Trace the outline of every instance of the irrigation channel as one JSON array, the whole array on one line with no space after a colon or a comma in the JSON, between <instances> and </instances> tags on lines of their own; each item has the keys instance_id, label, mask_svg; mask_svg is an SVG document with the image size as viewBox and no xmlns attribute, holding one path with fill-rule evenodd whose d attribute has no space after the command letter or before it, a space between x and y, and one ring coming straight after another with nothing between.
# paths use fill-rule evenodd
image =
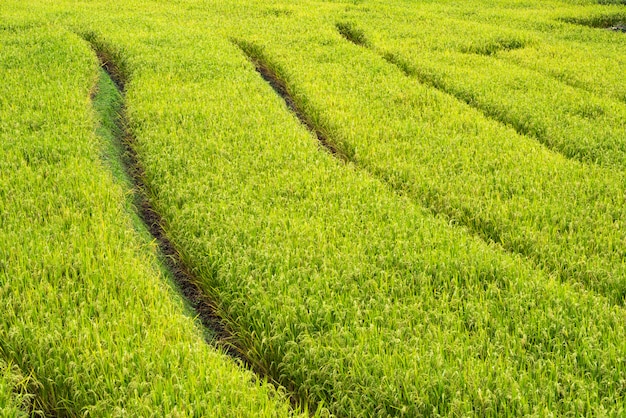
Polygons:
<instances>
[{"instance_id":1,"label":"irrigation channel","mask_svg":"<svg viewBox=\"0 0 626 418\"><path fill-rule=\"evenodd\" d=\"M114 133L117 142L121 148L122 157L121 162L126 175L131 182L134 192L134 202L139 218L158 246L163 266L172 278L179 291L193 310L203 326L211 332L212 336L208 336L204 339L208 344L220 349L232 358L257 375L259 380L278 385L278 380L256 367L245 355L242 349L238 347L234 334L229 330L224 321L217 311L213 302L199 287L197 279L182 259L176 248L167 235L163 227L165 221L154 208L149 199L149 189L144 180L145 174L134 147L135 139L129 130L125 109L124 100L126 84L124 75L112 59L110 54L91 43L106 76L110 78L122 99L119 108L115 112L118 116L115 122L118 131ZM294 409L299 409L305 402L292 393L287 393L291 404ZM100 93L96 90L94 98Z\"/></svg>"},{"instance_id":2,"label":"irrigation channel","mask_svg":"<svg viewBox=\"0 0 626 418\"><path fill-rule=\"evenodd\" d=\"M278 96L282 98L287 106L295 115L302 124L312 133L316 136L319 142L326 150L339 159L345 162L349 161L349 157L331 143L324 133L319 129L314 124L299 107L289 92L286 85L277 75L274 71L259 58L254 55L251 51L254 47L245 43L237 41L232 42L239 47L247 58L252 63L259 74L273 89Z\"/></svg>"}]
</instances>

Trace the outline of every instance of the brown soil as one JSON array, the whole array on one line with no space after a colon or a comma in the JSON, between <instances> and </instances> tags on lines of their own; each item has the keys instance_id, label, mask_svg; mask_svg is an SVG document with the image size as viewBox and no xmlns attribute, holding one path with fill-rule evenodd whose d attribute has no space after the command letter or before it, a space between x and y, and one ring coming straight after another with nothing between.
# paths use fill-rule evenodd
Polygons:
<instances>
[{"instance_id":1,"label":"brown soil","mask_svg":"<svg viewBox=\"0 0 626 418\"><path fill-rule=\"evenodd\" d=\"M322 146L333 155L345 162L349 160L347 156L332 143L321 130L317 128L301 109L290 94L284 82L266 65L258 59L251 56L244 51L245 54L254 65L257 71L261 76L285 102L287 106L297 117L301 123L307 127L309 131L313 133L317 138Z\"/></svg>"}]
</instances>

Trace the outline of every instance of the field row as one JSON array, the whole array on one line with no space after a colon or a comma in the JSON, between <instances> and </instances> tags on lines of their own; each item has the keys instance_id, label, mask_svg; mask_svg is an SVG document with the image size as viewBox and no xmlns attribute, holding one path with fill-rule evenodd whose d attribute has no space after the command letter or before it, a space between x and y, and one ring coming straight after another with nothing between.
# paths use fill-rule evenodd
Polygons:
<instances>
[{"instance_id":1,"label":"field row","mask_svg":"<svg viewBox=\"0 0 626 418\"><path fill-rule=\"evenodd\" d=\"M626 42L622 33L606 30L613 25L626 22L626 12L623 6L589 6L571 7L556 3L536 11L512 7L489 7L475 8L469 13L462 8L457 9L435 4L427 10L407 10L406 21L420 18L424 22L426 12L432 17L435 13L445 23L434 25L422 35L410 29L409 42L418 42L421 47L427 46L427 50L450 49L454 51L473 50L491 51L492 56L508 64L516 64L544 75L553 77L561 82L597 95L626 103L626 83L620 71L626 64L624 50ZM346 18L358 18L358 14L346 13ZM473 36L466 37L467 29Z\"/></svg>"},{"instance_id":2,"label":"field row","mask_svg":"<svg viewBox=\"0 0 626 418\"><path fill-rule=\"evenodd\" d=\"M406 74L438 89L473 107L488 117L513 128L520 134L528 136L569 158L621 169L626 166L626 145L623 140L626 136L626 103L593 94L556 81L553 77L544 75L494 57L501 51L515 50L523 47L526 41L523 35L494 34L496 28L482 25L477 28L492 39L459 47L460 51L445 49L441 50L424 48L424 44L433 44L432 38L448 39L438 33L428 34L433 37L423 37L423 30L410 33L414 23L408 22L404 31L399 24L378 28L371 22L361 23L376 40L371 42L381 56L400 67ZM460 27L464 33L470 32L468 25L457 21L448 21L449 26ZM351 25L344 23L343 27L351 32L365 33Z\"/></svg>"}]
</instances>

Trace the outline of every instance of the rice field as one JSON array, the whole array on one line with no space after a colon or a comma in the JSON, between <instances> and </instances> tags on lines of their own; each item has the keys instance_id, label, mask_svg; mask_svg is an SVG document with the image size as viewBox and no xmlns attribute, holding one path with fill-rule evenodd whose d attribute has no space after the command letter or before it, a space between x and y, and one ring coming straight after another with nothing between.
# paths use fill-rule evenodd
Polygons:
<instances>
[{"instance_id":1,"label":"rice field","mask_svg":"<svg viewBox=\"0 0 626 418\"><path fill-rule=\"evenodd\" d=\"M0 5L0 293L4 308L0 321L0 416L383 416L623 416L626 412L626 229L626 4L622 1L553 0L547 1L307 0L266 2L258 0L84 1L5 0Z\"/></svg>"}]
</instances>

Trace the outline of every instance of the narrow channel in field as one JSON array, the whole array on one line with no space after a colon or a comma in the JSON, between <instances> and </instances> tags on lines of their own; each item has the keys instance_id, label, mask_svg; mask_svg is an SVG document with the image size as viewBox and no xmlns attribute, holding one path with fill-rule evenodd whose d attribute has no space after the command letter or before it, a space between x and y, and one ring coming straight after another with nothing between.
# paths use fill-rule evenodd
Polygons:
<instances>
[{"instance_id":1,"label":"narrow channel in field","mask_svg":"<svg viewBox=\"0 0 626 418\"><path fill-rule=\"evenodd\" d=\"M235 345L232 333L228 330L210 299L204 294L197 284L197 280L181 258L179 253L174 245L168 237L164 229L164 221L160 215L153 207L148 196L148 189L144 181L144 172L133 147L134 137L128 130L124 106L125 80L121 72L106 51L98 50L97 55L102 68L100 75L99 87L95 93L94 101L99 99L98 95L105 95L108 100L108 114L103 119L109 119L109 125L114 124L115 128L114 136L120 151L121 163L128 179L132 184L134 191L135 205L142 223L156 241L161 253L161 259L166 269L175 282L179 290L193 309L203 325L212 334L207 339L207 343L216 345L232 357L240 361L249 368L253 368L249 361ZM107 85L115 87L115 91L104 91Z\"/></svg>"},{"instance_id":2,"label":"narrow channel in field","mask_svg":"<svg viewBox=\"0 0 626 418\"><path fill-rule=\"evenodd\" d=\"M315 135L322 146L333 155L343 161L348 161L349 157L333 144L322 131L318 128L298 105L290 94L286 85L271 68L267 65L257 56L252 52L254 46L238 41L233 42L238 46L255 67L256 70L260 75L284 101L287 106L296 116L303 125L307 127L309 131Z\"/></svg>"},{"instance_id":3,"label":"narrow channel in field","mask_svg":"<svg viewBox=\"0 0 626 418\"><path fill-rule=\"evenodd\" d=\"M366 92L361 92L355 80L366 73L357 59L348 64L333 56L333 66L328 62L315 62L315 54L325 54L326 46L304 52L269 43L245 47L247 55L271 70L290 95L290 100L318 131L353 163L387 184L398 194L411 196L421 206L463 227L485 242L500 244L508 253L522 255L537 267L556 274L562 281L574 281L601 295L607 296L617 305L622 305L626 287L620 277L621 263L611 261L619 258L619 249L611 246L610 241L621 234L602 213L591 208L605 204L616 209L615 219L619 219L622 192L614 187L622 175L607 168L568 159L531 138L524 136L489 118L479 118L481 133L458 136L468 142L466 147L459 146L456 136L461 131L418 125L425 129L421 141L414 141L413 133L406 129L414 122L399 115L409 115L413 105L399 106L402 110L390 115L385 110L397 105L386 97L375 92L374 77L362 76L361 85ZM456 114L478 114L449 95L410 80L405 81L426 96L431 90L436 98L428 109L441 120L460 121ZM594 246L577 246L575 254L568 254L569 244L558 247L553 244L574 239L584 242L585 231L603 229L608 233ZM538 220L537 215L548 210L572 220L555 227ZM374 99L386 102L386 107L362 113L368 100L375 104ZM404 76L389 71L394 88L402 88ZM364 51L374 65L380 65L380 54ZM437 113L437 100L451 108L451 113ZM486 190L478 194L467 193L467 184ZM367 45L368 39L356 33L357 43ZM347 45L342 52L349 58L354 48ZM428 156L448 155L439 163ZM297 66L304 63L311 66L307 71ZM521 176L510 176L521 169L525 170ZM617 273L608 275L605 264ZM443 179L449 191L439 187ZM601 192L606 203L596 199ZM583 256L587 261L584 268L580 267ZM494 178L494 170L505 175ZM606 252L596 249L606 244ZM341 107L327 106L337 102ZM301 122L310 129L310 123ZM344 72L336 76L339 68Z\"/></svg>"},{"instance_id":4,"label":"narrow channel in field","mask_svg":"<svg viewBox=\"0 0 626 418\"><path fill-rule=\"evenodd\" d=\"M107 115L103 119L109 119L108 125L113 126L112 135L119 150L120 163L123 167L126 179L130 182L134 190L134 204L143 225L157 243L161 254L161 262L168 273L209 334L206 339L207 343L220 349L258 376L259 381L267 381L276 386L280 386L278 377L269 375L260 367L245 355L245 347L240 346L236 336L228 327L216 308L214 303L198 285L199 281L182 259L178 250L168 237L164 227L165 221L151 203L149 196L149 189L144 180L145 174L134 147L135 138L128 128L124 101L126 82L124 71L117 66L111 53L92 44L102 68L100 76L99 87L95 92L93 100L99 100L98 94L102 94L108 97ZM306 410L305 401L292 393L286 394L294 411ZM284 86L273 75L259 63L265 75L277 83L275 88L285 92L285 97L289 98ZM319 134L320 142L332 153L342 158L339 153ZM115 91L104 92L107 85Z\"/></svg>"}]
</instances>

